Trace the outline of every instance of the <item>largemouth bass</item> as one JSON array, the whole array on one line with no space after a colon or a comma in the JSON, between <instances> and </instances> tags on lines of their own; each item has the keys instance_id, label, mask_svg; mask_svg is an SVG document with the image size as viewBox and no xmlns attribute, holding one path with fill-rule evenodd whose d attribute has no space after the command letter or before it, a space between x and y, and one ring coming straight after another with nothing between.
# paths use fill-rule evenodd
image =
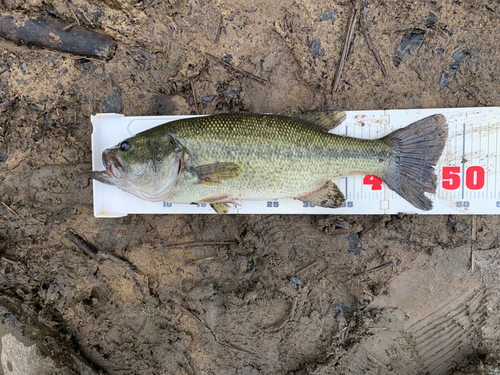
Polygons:
<instances>
[{"instance_id":1,"label":"largemouth bass","mask_svg":"<svg viewBox=\"0 0 500 375\"><path fill-rule=\"evenodd\" d=\"M369 140L334 135L327 132L345 120L345 112L336 112L332 114L312 113L290 117L279 115L237 114L223 114L172 121L140 133L103 152L102 158L106 171L93 172L93 179L115 186L144 200L186 204L197 203L210 203L217 213L227 213L231 207L227 203L235 204L242 200L267 200L285 198L294 198L320 207L331 208L341 207L346 198L331 179L352 175L373 175L382 179L390 188L420 210L432 210L432 201L423 193L435 193L437 179L434 168L444 148L448 132L446 120L443 115L429 116L379 139Z\"/></svg>"}]
</instances>

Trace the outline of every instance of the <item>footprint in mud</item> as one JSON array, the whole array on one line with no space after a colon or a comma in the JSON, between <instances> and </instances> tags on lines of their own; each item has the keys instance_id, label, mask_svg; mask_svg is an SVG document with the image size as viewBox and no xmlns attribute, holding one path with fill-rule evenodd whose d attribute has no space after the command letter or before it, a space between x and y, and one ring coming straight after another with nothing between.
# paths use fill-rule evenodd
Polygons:
<instances>
[{"instance_id":1,"label":"footprint in mud","mask_svg":"<svg viewBox=\"0 0 500 375\"><path fill-rule=\"evenodd\" d=\"M92 187L90 174L91 168L91 164L80 164L76 165L47 165L39 168L32 173L29 182L29 191L32 198L37 202L51 204L92 204Z\"/></svg>"}]
</instances>

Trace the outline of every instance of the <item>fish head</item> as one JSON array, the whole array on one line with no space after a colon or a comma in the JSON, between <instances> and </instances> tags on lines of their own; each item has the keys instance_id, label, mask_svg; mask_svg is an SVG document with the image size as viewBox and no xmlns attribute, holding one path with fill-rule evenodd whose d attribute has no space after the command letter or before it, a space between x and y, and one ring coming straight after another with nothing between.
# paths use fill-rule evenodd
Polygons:
<instances>
[{"instance_id":1,"label":"fish head","mask_svg":"<svg viewBox=\"0 0 500 375\"><path fill-rule=\"evenodd\" d=\"M105 150L102 155L102 162L106 170L92 173L92 178L106 184L113 185L144 200L153 201L160 201L173 191L182 167L183 157L183 148L176 138L170 134L157 137L145 132L124 140L115 146Z\"/></svg>"}]
</instances>

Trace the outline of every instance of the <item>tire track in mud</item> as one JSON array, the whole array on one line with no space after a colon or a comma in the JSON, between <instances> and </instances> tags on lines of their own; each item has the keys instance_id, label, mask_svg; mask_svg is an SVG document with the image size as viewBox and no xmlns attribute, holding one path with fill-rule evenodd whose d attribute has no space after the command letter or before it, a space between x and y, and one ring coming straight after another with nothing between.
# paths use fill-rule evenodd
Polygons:
<instances>
[{"instance_id":1,"label":"tire track in mud","mask_svg":"<svg viewBox=\"0 0 500 375\"><path fill-rule=\"evenodd\" d=\"M451 302L414 324L408 329L416 343L415 348L422 360L425 368L430 374L444 374L463 359L473 348L477 348L481 340L481 328L487 317L487 308L488 296L485 288L473 290L467 294Z\"/></svg>"}]
</instances>

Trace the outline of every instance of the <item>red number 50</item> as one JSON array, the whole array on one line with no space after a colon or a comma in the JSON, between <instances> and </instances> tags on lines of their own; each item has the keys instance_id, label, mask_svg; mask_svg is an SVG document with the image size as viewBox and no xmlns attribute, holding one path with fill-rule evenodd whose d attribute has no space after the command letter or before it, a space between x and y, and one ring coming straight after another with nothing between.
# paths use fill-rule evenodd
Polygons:
<instances>
[{"instance_id":1,"label":"red number 50","mask_svg":"<svg viewBox=\"0 0 500 375\"><path fill-rule=\"evenodd\" d=\"M483 167L477 166L472 166L466 169L465 181L466 187L471 190L479 190L484 187L485 179L485 172ZM455 190L459 188L461 184L460 171L461 167L457 166L458 167L443 167L442 179L443 177L442 187L447 190Z\"/></svg>"},{"instance_id":2,"label":"red number 50","mask_svg":"<svg viewBox=\"0 0 500 375\"><path fill-rule=\"evenodd\" d=\"M443 178L442 187L447 190L455 190L459 188L460 186L460 167L443 167Z\"/></svg>"}]
</instances>

